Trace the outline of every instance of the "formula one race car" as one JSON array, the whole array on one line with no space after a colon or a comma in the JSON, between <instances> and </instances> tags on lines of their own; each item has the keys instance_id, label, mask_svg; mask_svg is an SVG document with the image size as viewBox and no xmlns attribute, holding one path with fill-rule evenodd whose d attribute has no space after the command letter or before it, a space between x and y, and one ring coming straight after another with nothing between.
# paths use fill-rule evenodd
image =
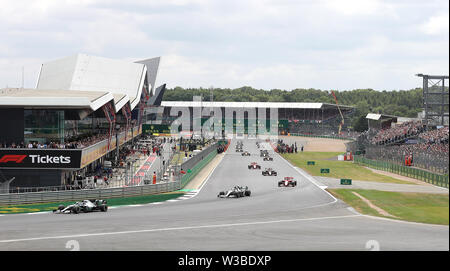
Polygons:
<instances>
[{"instance_id":1,"label":"formula one race car","mask_svg":"<svg viewBox=\"0 0 450 271\"><path fill-rule=\"evenodd\" d=\"M242 148L238 148L237 147L236 152L243 152L243 149Z\"/></svg>"},{"instance_id":2,"label":"formula one race car","mask_svg":"<svg viewBox=\"0 0 450 271\"><path fill-rule=\"evenodd\" d=\"M244 152L240 155L245 156L250 156L251 154L247 151Z\"/></svg>"},{"instance_id":3,"label":"formula one race car","mask_svg":"<svg viewBox=\"0 0 450 271\"><path fill-rule=\"evenodd\" d=\"M264 155L263 161L273 161L273 157L265 156Z\"/></svg>"},{"instance_id":4,"label":"formula one race car","mask_svg":"<svg viewBox=\"0 0 450 271\"><path fill-rule=\"evenodd\" d=\"M263 172L262 170L262 175L265 176L277 176L277 172L271 168L266 168Z\"/></svg>"},{"instance_id":5,"label":"formula one race car","mask_svg":"<svg viewBox=\"0 0 450 271\"><path fill-rule=\"evenodd\" d=\"M260 157L264 157L269 156L268 151L266 150L260 150Z\"/></svg>"},{"instance_id":6,"label":"formula one race car","mask_svg":"<svg viewBox=\"0 0 450 271\"><path fill-rule=\"evenodd\" d=\"M252 162L249 166L248 164L248 169L261 169L261 166L256 163L257 162Z\"/></svg>"},{"instance_id":7,"label":"formula one race car","mask_svg":"<svg viewBox=\"0 0 450 271\"><path fill-rule=\"evenodd\" d=\"M278 183L278 187L285 186L283 187L287 187L289 186L293 187L297 186L297 181L295 181L293 177L285 177L284 180L279 181Z\"/></svg>"},{"instance_id":8,"label":"formula one race car","mask_svg":"<svg viewBox=\"0 0 450 271\"><path fill-rule=\"evenodd\" d=\"M81 212L85 212L84 213L97 211L106 212L108 208L106 200L99 200L95 199L93 200L84 200L67 206L61 205L57 209L53 210L53 213L70 213L77 214Z\"/></svg>"},{"instance_id":9,"label":"formula one race car","mask_svg":"<svg viewBox=\"0 0 450 271\"><path fill-rule=\"evenodd\" d=\"M251 195L251 191L249 190L247 186L243 187L239 186L235 186L234 188L227 191L221 191L218 195L217 197L226 198L231 197L235 197L237 198Z\"/></svg>"}]
</instances>

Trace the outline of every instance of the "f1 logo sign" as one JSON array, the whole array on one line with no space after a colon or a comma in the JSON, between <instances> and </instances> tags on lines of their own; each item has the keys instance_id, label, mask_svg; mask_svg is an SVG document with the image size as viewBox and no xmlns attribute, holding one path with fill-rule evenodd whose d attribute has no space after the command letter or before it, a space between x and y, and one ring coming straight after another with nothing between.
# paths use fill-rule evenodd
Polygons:
<instances>
[{"instance_id":1,"label":"f1 logo sign","mask_svg":"<svg viewBox=\"0 0 450 271\"><path fill-rule=\"evenodd\" d=\"M26 155L5 155L0 159L0 163L14 162L18 163L22 163L22 161L28 156Z\"/></svg>"}]
</instances>

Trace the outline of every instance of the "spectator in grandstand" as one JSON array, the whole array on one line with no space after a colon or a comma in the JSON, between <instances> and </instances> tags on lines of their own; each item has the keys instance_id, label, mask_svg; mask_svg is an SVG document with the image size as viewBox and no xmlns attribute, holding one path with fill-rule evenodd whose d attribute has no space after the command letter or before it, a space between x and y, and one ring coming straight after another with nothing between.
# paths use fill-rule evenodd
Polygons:
<instances>
[{"instance_id":1,"label":"spectator in grandstand","mask_svg":"<svg viewBox=\"0 0 450 271\"><path fill-rule=\"evenodd\" d=\"M389 143L392 143L406 139L410 137L418 134L424 131L424 127L420 121L409 121L411 122L406 122L395 126L388 129L381 130L374 136L370 140L371 144L382 145Z\"/></svg>"}]
</instances>

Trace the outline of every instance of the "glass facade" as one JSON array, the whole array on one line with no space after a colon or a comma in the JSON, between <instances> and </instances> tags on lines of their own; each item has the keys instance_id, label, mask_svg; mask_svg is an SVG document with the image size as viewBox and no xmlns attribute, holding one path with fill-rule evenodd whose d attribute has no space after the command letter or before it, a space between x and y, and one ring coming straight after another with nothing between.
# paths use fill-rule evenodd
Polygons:
<instances>
[{"instance_id":1,"label":"glass facade","mask_svg":"<svg viewBox=\"0 0 450 271\"><path fill-rule=\"evenodd\" d=\"M32 142L47 143L51 141L56 142L64 142L65 127L64 114L64 110L40 110L28 109L24 111L24 138L25 144Z\"/></svg>"}]
</instances>

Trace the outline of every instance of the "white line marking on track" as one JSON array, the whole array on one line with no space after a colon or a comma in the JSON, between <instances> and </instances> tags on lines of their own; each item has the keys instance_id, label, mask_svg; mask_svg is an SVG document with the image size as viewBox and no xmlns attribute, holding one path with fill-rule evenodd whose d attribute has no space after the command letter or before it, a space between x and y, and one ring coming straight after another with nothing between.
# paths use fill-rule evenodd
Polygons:
<instances>
[{"instance_id":1,"label":"white line marking on track","mask_svg":"<svg viewBox=\"0 0 450 271\"><path fill-rule=\"evenodd\" d=\"M163 228L157 229L139 230L131 231L109 232L98 233L84 234L79 234L60 236L54 236L42 237L30 238L16 239L4 240L0 240L0 243L7 243L29 241L47 240L56 239L77 238L97 236L118 235L123 234L146 233L156 232L173 231L179 230L198 229L211 228L230 227L239 226L260 225L267 224L284 223L293 222L312 221L332 219L349 218L357 217L361 217L361 215L345 215L343 216L317 217L311 218L304 218L281 220L265 221L245 222L241 223L206 225L191 226L183 227Z\"/></svg>"}]
</instances>

